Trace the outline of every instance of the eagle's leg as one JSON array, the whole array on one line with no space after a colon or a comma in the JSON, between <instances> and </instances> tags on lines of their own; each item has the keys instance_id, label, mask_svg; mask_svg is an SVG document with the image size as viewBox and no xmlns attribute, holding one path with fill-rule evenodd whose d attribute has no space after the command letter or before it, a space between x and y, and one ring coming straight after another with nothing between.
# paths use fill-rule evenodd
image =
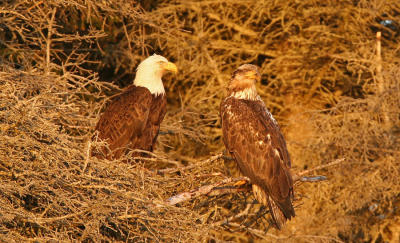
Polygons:
<instances>
[{"instance_id":1,"label":"eagle's leg","mask_svg":"<svg viewBox=\"0 0 400 243\"><path fill-rule=\"evenodd\" d=\"M224 150L223 155L224 165L226 173L227 174L232 177L239 177L243 176L239 169L236 161L235 160L227 150ZM241 180L234 183L235 188L236 187L239 187L249 182L245 180Z\"/></svg>"}]
</instances>

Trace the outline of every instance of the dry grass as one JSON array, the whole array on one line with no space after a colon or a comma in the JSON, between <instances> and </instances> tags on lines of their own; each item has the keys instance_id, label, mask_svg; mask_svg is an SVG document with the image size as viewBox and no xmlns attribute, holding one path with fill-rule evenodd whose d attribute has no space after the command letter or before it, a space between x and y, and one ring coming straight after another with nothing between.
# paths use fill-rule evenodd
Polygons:
<instances>
[{"instance_id":1,"label":"dry grass","mask_svg":"<svg viewBox=\"0 0 400 243\"><path fill-rule=\"evenodd\" d=\"M143 5L114 0L106 1L38 1L18 0L4 2L0 7L0 179L0 231L4 241L52 240L101 241L245 241L251 238L269 241L316 242L378 242L399 240L400 224L399 204L400 118L399 66L400 62L400 5L398 1L326 1L320 4L310 1L297 2L241 0L197 1L149 1ZM216 196L204 196L177 206L156 206L170 196L224 179L226 175L222 160L208 161L209 156L223 152L218 110L230 73L241 64L250 62L259 65L263 76L257 89L281 125L287 138L295 172L325 164L338 158L346 158L340 166L318 172L329 177L329 181L315 184L301 184L296 187L296 218L287 224L283 231L267 230L266 210L253 203L252 195L246 192ZM168 111L153 159L130 164L87 157L88 146L98 146L99 142L88 142L100 112L110 96L117 93L132 81L137 63L154 51L177 63L181 73L164 77L168 96ZM382 60L377 59L375 31L382 31ZM178 168L164 173L152 172L163 168ZM394 21L386 27L379 22L386 19Z\"/></svg>"}]
</instances>

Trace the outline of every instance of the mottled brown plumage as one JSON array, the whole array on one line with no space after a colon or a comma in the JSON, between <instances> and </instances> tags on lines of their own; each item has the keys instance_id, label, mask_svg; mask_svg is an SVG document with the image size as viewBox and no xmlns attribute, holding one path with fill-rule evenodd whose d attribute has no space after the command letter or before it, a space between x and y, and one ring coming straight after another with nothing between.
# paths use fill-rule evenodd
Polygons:
<instances>
[{"instance_id":1,"label":"mottled brown plumage","mask_svg":"<svg viewBox=\"0 0 400 243\"><path fill-rule=\"evenodd\" d=\"M96 130L99 131L99 139L105 139L108 143L110 152L103 148L103 153L108 160L112 158L117 159L128 149L138 149L152 151L158 135L160 125L166 113L166 95L152 95L149 90L143 87L138 87L132 84L125 92L111 100L109 105L96 126Z\"/></svg>"},{"instance_id":2,"label":"mottled brown plumage","mask_svg":"<svg viewBox=\"0 0 400 243\"><path fill-rule=\"evenodd\" d=\"M223 100L220 107L220 111L222 122L223 136L223 140L228 151L236 162L242 174L250 178L253 188L253 192L257 200L261 203L269 207L274 225L276 228L280 229L287 219L296 216L292 205L293 195L293 184L292 177L290 173L291 162L284 138L277 123L268 110L256 91L255 84L261 77L256 66L248 64L239 67L233 74L228 89L230 93L228 97Z\"/></svg>"},{"instance_id":3,"label":"mottled brown plumage","mask_svg":"<svg viewBox=\"0 0 400 243\"><path fill-rule=\"evenodd\" d=\"M176 66L163 57L157 55L153 55L146 59L139 65L134 83L130 86L122 93L111 100L98 122L96 128L98 132L98 138L105 140L108 144L108 150L105 146L99 151L92 151L92 155L99 157L104 157L110 159L118 159L128 150L141 149L139 150L153 151L159 131L160 125L166 113L166 97L161 78L165 70L177 71ZM133 156L143 155L140 153L134 153Z\"/></svg>"}]
</instances>

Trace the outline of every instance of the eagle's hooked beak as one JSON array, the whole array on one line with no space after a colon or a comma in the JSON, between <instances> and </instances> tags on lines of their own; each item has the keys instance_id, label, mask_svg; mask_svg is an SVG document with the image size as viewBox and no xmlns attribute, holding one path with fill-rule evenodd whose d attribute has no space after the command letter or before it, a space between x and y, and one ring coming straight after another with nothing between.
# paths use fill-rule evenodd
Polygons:
<instances>
[{"instance_id":1,"label":"eagle's hooked beak","mask_svg":"<svg viewBox=\"0 0 400 243\"><path fill-rule=\"evenodd\" d=\"M166 70L171 71L175 73L179 72L178 71L177 67L174 63L170 62L165 63L163 65L163 69Z\"/></svg>"},{"instance_id":2,"label":"eagle's hooked beak","mask_svg":"<svg viewBox=\"0 0 400 243\"><path fill-rule=\"evenodd\" d=\"M261 79L261 78L259 74L257 72L253 71L250 71L246 73L245 76L248 79L252 79L257 81L258 83Z\"/></svg>"}]
</instances>

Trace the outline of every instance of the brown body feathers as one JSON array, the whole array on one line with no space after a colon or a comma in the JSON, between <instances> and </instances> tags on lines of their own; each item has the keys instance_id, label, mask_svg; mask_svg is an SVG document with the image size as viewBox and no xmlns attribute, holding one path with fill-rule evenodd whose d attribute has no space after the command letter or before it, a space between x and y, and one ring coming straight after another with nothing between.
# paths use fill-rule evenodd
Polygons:
<instances>
[{"instance_id":1,"label":"brown body feathers","mask_svg":"<svg viewBox=\"0 0 400 243\"><path fill-rule=\"evenodd\" d=\"M102 155L109 159L117 159L128 149L138 149L152 151L157 138L160 126L166 112L166 97L164 94L158 95L151 94L149 90L143 87L139 87L132 85L123 93L112 100L100 119L95 129L99 132L99 138L107 141L109 145L108 150L103 148Z\"/></svg>"}]
</instances>

